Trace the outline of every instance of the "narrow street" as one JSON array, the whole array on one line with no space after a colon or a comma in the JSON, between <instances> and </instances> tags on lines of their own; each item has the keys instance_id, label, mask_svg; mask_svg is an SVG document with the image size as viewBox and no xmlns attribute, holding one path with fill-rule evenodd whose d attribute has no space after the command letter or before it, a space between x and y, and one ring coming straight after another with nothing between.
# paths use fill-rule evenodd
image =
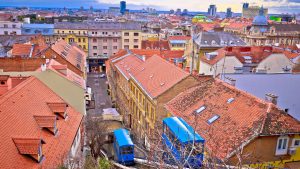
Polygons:
<instances>
[{"instance_id":1,"label":"narrow street","mask_svg":"<svg viewBox=\"0 0 300 169\"><path fill-rule=\"evenodd\" d=\"M95 102L95 109L89 109L87 113L93 117L97 117L97 116L101 115L102 112L104 108L110 108L112 105L111 101L108 95L107 94L107 86L106 81L107 81L106 77L104 78L100 78L100 74L98 73L89 73L87 79L87 86L88 86L92 88L92 93L94 94Z\"/></svg>"}]
</instances>

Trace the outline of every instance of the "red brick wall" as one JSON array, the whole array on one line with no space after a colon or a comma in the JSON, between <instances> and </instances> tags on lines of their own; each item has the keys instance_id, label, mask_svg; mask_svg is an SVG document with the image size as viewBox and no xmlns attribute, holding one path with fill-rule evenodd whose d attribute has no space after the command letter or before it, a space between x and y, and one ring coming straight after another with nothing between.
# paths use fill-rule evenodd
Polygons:
<instances>
[{"instance_id":1,"label":"red brick wall","mask_svg":"<svg viewBox=\"0 0 300 169\"><path fill-rule=\"evenodd\" d=\"M39 68L40 68L41 65L46 63L45 59L41 58L0 58L0 69L1 69L5 72L15 72L30 71L34 71Z\"/></svg>"}]
</instances>

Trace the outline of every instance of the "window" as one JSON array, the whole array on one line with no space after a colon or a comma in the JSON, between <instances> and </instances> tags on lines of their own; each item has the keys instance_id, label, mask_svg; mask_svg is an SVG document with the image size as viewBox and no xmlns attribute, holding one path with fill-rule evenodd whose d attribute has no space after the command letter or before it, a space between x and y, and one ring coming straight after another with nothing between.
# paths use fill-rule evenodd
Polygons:
<instances>
[{"instance_id":1,"label":"window","mask_svg":"<svg viewBox=\"0 0 300 169\"><path fill-rule=\"evenodd\" d=\"M129 39L124 39L124 42L129 42Z\"/></svg>"},{"instance_id":2,"label":"window","mask_svg":"<svg viewBox=\"0 0 300 169\"><path fill-rule=\"evenodd\" d=\"M206 106L201 106L200 108L196 110L197 115L198 114L205 110L206 108Z\"/></svg>"},{"instance_id":3,"label":"window","mask_svg":"<svg viewBox=\"0 0 300 169\"><path fill-rule=\"evenodd\" d=\"M97 46L93 46L93 49L97 49Z\"/></svg>"},{"instance_id":4,"label":"window","mask_svg":"<svg viewBox=\"0 0 300 169\"><path fill-rule=\"evenodd\" d=\"M62 31L62 34L64 34L64 31Z\"/></svg>"},{"instance_id":5,"label":"window","mask_svg":"<svg viewBox=\"0 0 300 169\"><path fill-rule=\"evenodd\" d=\"M300 138L296 138L292 140L294 141L293 142L292 146L295 147L299 147L300 145Z\"/></svg>"},{"instance_id":6,"label":"window","mask_svg":"<svg viewBox=\"0 0 300 169\"><path fill-rule=\"evenodd\" d=\"M140 47L138 45L134 45L135 50L136 49Z\"/></svg>"},{"instance_id":7,"label":"window","mask_svg":"<svg viewBox=\"0 0 300 169\"><path fill-rule=\"evenodd\" d=\"M117 46L113 46L113 49L118 49L118 47Z\"/></svg>"},{"instance_id":8,"label":"window","mask_svg":"<svg viewBox=\"0 0 300 169\"><path fill-rule=\"evenodd\" d=\"M134 33L134 36L139 36L139 33Z\"/></svg>"},{"instance_id":9,"label":"window","mask_svg":"<svg viewBox=\"0 0 300 169\"><path fill-rule=\"evenodd\" d=\"M209 125L210 124L211 124L217 120L220 116L219 115L215 115L207 121Z\"/></svg>"},{"instance_id":10,"label":"window","mask_svg":"<svg viewBox=\"0 0 300 169\"><path fill-rule=\"evenodd\" d=\"M86 47L87 46L83 45L83 49L86 49Z\"/></svg>"},{"instance_id":11,"label":"window","mask_svg":"<svg viewBox=\"0 0 300 169\"><path fill-rule=\"evenodd\" d=\"M83 40L84 44L86 41L84 37Z\"/></svg>"},{"instance_id":12,"label":"window","mask_svg":"<svg viewBox=\"0 0 300 169\"><path fill-rule=\"evenodd\" d=\"M138 39L134 39L134 42L137 43L138 43Z\"/></svg>"},{"instance_id":13,"label":"window","mask_svg":"<svg viewBox=\"0 0 300 169\"><path fill-rule=\"evenodd\" d=\"M117 42L117 39L113 39L113 42Z\"/></svg>"},{"instance_id":14,"label":"window","mask_svg":"<svg viewBox=\"0 0 300 169\"><path fill-rule=\"evenodd\" d=\"M8 31L4 31L4 35L8 35Z\"/></svg>"},{"instance_id":15,"label":"window","mask_svg":"<svg viewBox=\"0 0 300 169\"><path fill-rule=\"evenodd\" d=\"M5 85L5 81L1 81L0 83L1 85Z\"/></svg>"},{"instance_id":16,"label":"window","mask_svg":"<svg viewBox=\"0 0 300 169\"><path fill-rule=\"evenodd\" d=\"M4 24L4 28L8 28L8 25L6 24Z\"/></svg>"},{"instance_id":17,"label":"window","mask_svg":"<svg viewBox=\"0 0 300 169\"><path fill-rule=\"evenodd\" d=\"M74 42L74 38L69 38L69 43L70 43Z\"/></svg>"},{"instance_id":18,"label":"window","mask_svg":"<svg viewBox=\"0 0 300 169\"><path fill-rule=\"evenodd\" d=\"M81 42L81 38L78 38L78 42Z\"/></svg>"},{"instance_id":19,"label":"window","mask_svg":"<svg viewBox=\"0 0 300 169\"><path fill-rule=\"evenodd\" d=\"M124 45L124 49L129 49L129 45Z\"/></svg>"},{"instance_id":20,"label":"window","mask_svg":"<svg viewBox=\"0 0 300 169\"><path fill-rule=\"evenodd\" d=\"M107 46L103 46L103 49L107 49Z\"/></svg>"},{"instance_id":21,"label":"window","mask_svg":"<svg viewBox=\"0 0 300 169\"><path fill-rule=\"evenodd\" d=\"M125 32L124 35L125 36L129 36L129 32Z\"/></svg>"},{"instance_id":22,"label":"window","mask_svg":"<svg viewBox=\"0 0 300 169\"><path fill-rule=\"evenodd\" d=\"M107 39L103 39L103 42L106 43L107 41Z\"/></svg>"},{"instance_id":23,"label":"window","mask_svg":"<svg viewBox=\"0 0 300 169\"><path fill-rule=\"evenodd\" d=\"M276 151L275 155L283 155L287 154L288 147L288 143L289 139L287 136L282 136L278 138L277 143Z\"/></svg>"},{"instance_id":24,"label":"window","mask_svg":"<svg viewBox=\"0 0 300 169\"><path fill-rule=\"evenodd\" d=\"M96 43L97 41L97 39L95 38L93 38L93 42Z\"/></svg>"},{"instance_id":25,"label":"window","mask_svg":"<svg viewBox=\"0 0 300 169\"><path fill-rule=\"evenodd\" d=\"M12 28L16 28L16 25L14 24L13 23Z\"/></svg>"},{"instance_id":26,"label":"window","mask_svg":"<svg viewBox=\"0 0 300 169\"><path fill-rule=\"evenodd\" d=\"M93 53L94 56L97 56L97 53Z\"/></svg>"}]
</instances>

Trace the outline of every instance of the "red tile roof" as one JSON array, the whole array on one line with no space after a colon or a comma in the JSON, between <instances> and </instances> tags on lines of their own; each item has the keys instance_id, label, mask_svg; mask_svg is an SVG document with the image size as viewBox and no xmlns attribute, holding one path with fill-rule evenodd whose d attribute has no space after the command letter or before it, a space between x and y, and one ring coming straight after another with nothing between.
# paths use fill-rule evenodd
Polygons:
<instances>
[{"instance_id":1,"label":"red tile roof","mask_svg":"<svg viewBox=\"0 0 300 169\"><path fill-rule=\"evenodd\" d=\"M169 41L165 40L159 40L161 41L155 40L144 40L143 39L141 48L144 49L154 49L159 50L161 47L161 50L170 50L170 46Z\"/></svg>"},{"instance_id":2,"label":"red tile roof","mask_svg":"<svg viewBox=\"0 0 300 169\"><path fill-rule=\"evenodd\" d=\"M18 56L25 57L29 57L30 53L33 47L33 51L31 57L35 57L43 51L49 47L45 45L41 46L39 45L25 44L14 44L12 50L12 56Z\"/></svg>"},{"instance_id":3,"label":"red tile roof","mask_svg":"<svg viewBox=\"0 0 300 169\"><path fill-rule=\"evenodd\" d=\"M38 149L40 145L42 142L43 141L39 138L12 138L13 141L17 148L21 155L22 154L29 154L31 155L38 154Z\"/></svg>"},{"instance_id":4,"label":"red tile roof","mask_svg":"<svg viewBox=\"0 0 300 169\"><path fill-rule=\"evenodd\" d=\"M245 56L250 56L252 59L252 63L259 63L263 60L270 56L271 54L276 53L281 53L285 54L288 58L297 56L293 54L291 54L287 51L284 52L276 49L272 47L268 46L255 46L245 47L241 47L237 46L239 47L226 47L216 50L217 54L217 56L212 59L209 60L205 57L207 56L200 56L200 60L211 65L213 65L226 56L235 56L241 63L245 63L244 55Z\"/></svg>"},{"instance_id":5,"label":"red tile roof","mask_svg":"<svg viewBox=\"0 0 300 169\"><path fill-rule=\"evenodd\" d=\"M300 123L290 115L280 110L274 105L259 99L245 92L239 90L219 80L210 79L202 82L199 86L190 89L180 94L168 103L165 105L166 109L174 115L181 117L194 127L197 132L206 140L206 147L208 148L208 152L214 152L213 157L214 156L220 159L226 159L238 147L256 137L281 134L296 133L300 133ZM207 121L217 114L219 118L210 124ZM206 106L205 110L197 114L196 111L202 106ZM232 102L228 103L229 98L233 98Z\"/></svg>"},{"instance_id":6,"label":"red tile roof","mask_svg":"<svg viewBox=\"0 0 300 169\"><path fill-rule=\"evenodd\" d=\"M132 72L140 65L144 62L142 59L137 56L133 55L130 55L126 57L115 64L116 68L123 74L126 79L129 79L130 77L129 73Z\"/></svg>"},{"instance_id":7,"label":"red tile roof","mask_svg":"<svg viewBox=\"0 0 300 169\"><path fill-rule=\"evenodd\" d=\"M65 58L66 60L79 69L84 72L86 59L87 56L85 52L75 45L69 45L66 41L62 40L60 40L50 47L54 50L54 51Z\"/></svg>"},{"instance_id":8,"label":"red tile roof","mask_svg":"<svg viewBox=\"0 0 300 169\"><path fill-rule=\"evenodd\" d=\"M183 70L178 67L175 66L164 59L156 55L154 55L148 59L142 64L138 66L135 70L130 73L131 78L138 83L149 96L149 97L154 98L158 97L160 95L185 78L189 76L190 75Z\"/></svg>"},{"instance_id":9,"label":"red tile roof","mask_svg":"<svg viewBox=\"0 0 300 169\"><path fill-rule=\"evenodd\" d=\"M1 168L56 168L62 161L65 156L68 155L77 132L83 118L81 114L71 107L67 107L68 118L65 120L57 120L58 135L56 137L51 133L40 128L36 122L34 116L52 116L53 112L48 107L47 103L59 102L63 102L63 100L38 79L34 77L30 77L11 90L0 97L0 110L1 114L0 121L0 143L1 141L0 150L0 160ZM42 147L42 152L45 157L40 164L38 163L27 156L20 154L19 150L24 151L20 147L15 145L14 138L37 139L43 139L45 142ZM26 152L31 152L31 150L24 150ZM24 144L28 144L26 140Z\"/></svg>"},{"instance_id":10,"label":"red tile roof","mask_svg":"<svg viewBox=\"0 0 300 169\"><path fill-rule=\"evenodd\" d=\"M168 40L186 40L187 41L191 39L191 36L170 36L169 38L168 36Z\"/></svg>"}]
</instances>

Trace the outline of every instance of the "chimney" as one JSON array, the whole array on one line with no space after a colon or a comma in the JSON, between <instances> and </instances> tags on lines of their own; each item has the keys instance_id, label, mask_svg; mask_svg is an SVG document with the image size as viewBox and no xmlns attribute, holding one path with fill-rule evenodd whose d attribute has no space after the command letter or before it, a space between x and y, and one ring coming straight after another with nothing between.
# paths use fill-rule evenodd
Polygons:
<instances>
[{"instance_id":1,"label":"chimney","mask_svg":"<svg viewBox=\"0 0 300 169\"><path fill-rule=\"evenodd\" d=\"M225 77L225 82L231 85L231 86L235 86L236 84L236 80L229 77Z\"/></svg>"},{"instance_id":2,"label":"chimney","mask_svg":"<svg viewBox=\"0 0 300 169\"><path fill-rule=\"evenodd\" d=\"M271 93L267 93L265 96L265 100L268 102L273 103L275 105L277 105L278 97L278 96Z\"/></svg>"},{"instance_id":3,"label":"chimney","mask_svg":"<svg viewBox=\"0 0 300 169\"><path fill-rule=\"evenodd\" d=\"M42 64L41 66L41 70L42 72L46 71L47 67L47 65L46 64Z\"/></svg>"},{"instance_id":4,"label":"chimney","mask_svg":"<svg viewBox=\"0 0 300 169\"><path fill-rule=\"evenodd\" d=\"M32 44L29 56L29 58L31 58L34 50L35 44Z\"/></svg>"}]
</instances>

